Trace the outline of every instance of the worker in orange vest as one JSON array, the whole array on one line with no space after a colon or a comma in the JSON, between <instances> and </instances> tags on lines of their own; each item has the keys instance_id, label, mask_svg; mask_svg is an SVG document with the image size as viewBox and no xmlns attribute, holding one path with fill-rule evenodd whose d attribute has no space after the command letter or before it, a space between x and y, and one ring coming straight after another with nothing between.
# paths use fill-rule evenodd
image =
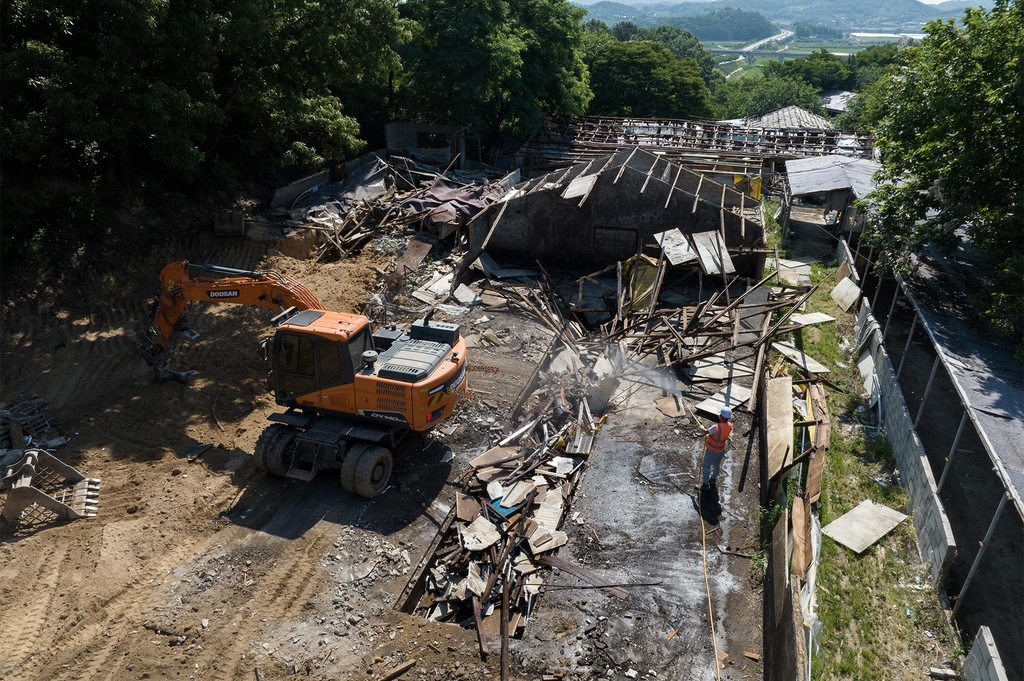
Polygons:
<instances>
[{"instance_id":1,"label":"worker in orange vest","mask_svg":"<svg viewBox=\"0 0 1024 681\"><path fill-rule=\"evenodd\" d=\"M705 442L705 451L702 470L702 478L701 491L708 491L716 486L717 478L720 472L721 464L727 449L727 441L732 431L731 416L731 408L723 407L719 413L719 422L708 428L704 428L706 433Z\"/></svg>"}]
</instances>

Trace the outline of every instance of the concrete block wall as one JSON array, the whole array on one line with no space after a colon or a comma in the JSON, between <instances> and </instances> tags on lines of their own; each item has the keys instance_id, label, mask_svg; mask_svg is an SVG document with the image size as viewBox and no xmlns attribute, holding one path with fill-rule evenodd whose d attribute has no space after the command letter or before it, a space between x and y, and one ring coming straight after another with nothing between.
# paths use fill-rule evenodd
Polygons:
<instances>
[{"instance_id":1,"label":"concrete block wall","mask_svg":"<svg viewBox=\"0 0 1024 681\"><path fill-rule=\"evenodd\" d=\"M1000 656L993 639L991 632L987 626L980 626L972 647L964 665L963 674L964 681L1007 681L1007 675Z\"/></svg>"},{"instance_id":2,"label":"concrete block wall","mask_svg":"<svg viewBox=\"0 0 1024 681\"><path fill-rule=\"evenodd\" d=\"M871 311L868 301L862 298L856 325L860 340L858 353L868 348L873 358L881 396L883 425L899 468L903 485L909 491L911 511L915 526L919 551L928 566L933 582L938 583L945 568L953 556L956 546L946 511L937 493L937 486L922 443L913 425L913 421L896 377L896 372L882 342L881 330Z\"/></svg>"}]
</instances>

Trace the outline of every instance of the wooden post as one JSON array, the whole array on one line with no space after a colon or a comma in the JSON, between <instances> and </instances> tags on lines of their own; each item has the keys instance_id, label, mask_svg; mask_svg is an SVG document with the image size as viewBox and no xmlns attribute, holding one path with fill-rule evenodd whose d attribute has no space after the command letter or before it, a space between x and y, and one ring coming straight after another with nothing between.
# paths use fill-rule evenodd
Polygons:
<instances>
[{"instance_id":1,"label":"wooden post","mask_svg":"<svg viewBox=\"0 0 1024 681\"><path fill-rule=\"evenodd\" d=\"M500 620L500 634L501 638L500 659L500 675L501 681L508 681L509 677L509 617L510 595L510 574L511 570L507 570L503 578L502 597Z\"/></svg>"}]
</instances>

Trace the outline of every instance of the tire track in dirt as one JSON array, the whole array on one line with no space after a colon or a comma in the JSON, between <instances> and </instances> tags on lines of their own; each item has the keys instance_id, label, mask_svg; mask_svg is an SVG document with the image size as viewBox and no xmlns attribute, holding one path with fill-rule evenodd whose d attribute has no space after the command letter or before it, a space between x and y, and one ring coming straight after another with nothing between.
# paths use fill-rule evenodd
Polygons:
<instances>
[{"instance_id":1,"label":"tire track in dirt","mask_svg":"<svg viewBox=\"0 0 1024 681\"><path fill-rule=\"evenodd\" d=\"M54 638L54 633L47 623L58 589L61 567L69 552L66 548L56 554L41 552L32 570L33 577L28 581L17 575L4 579L8 585L17 585L25 583L38 584L40 588L23 592L25 600L9 608L8 612L20 612L19 617L0 617L0 641L5 641L2 655L4 678L9 678L17 671L37 652L47 649Z\"/></svg>"},{"instance_id":2,"label":"tire track in dirt","mask_svg":"<svg viewBox=\"0 0 1024 681\"><path fill-rule=\"evenodd\" d=\"M228 645L201 657L197 662L201 670L208 669L207 678L217 681L231 681L249 673L248 668L251 664L250 641L259 637L265 619L269 622L286 621L298 613L320 588L326 576L319 567L321 555L332 542L326 535L326 528L322 528L313 536L306 539L304 548L297 546L298 542L271 536L261 532L250 536L249 546L242 549L266 554L272 565L256 586L270 587L255 592L245 602L238 604L236 614L240 627L228 641ZM243 615L247 611L254 614L250 616Z\"/></svg>"},{"instance_id":3,"label":"tire track in dirt","mask_svg":"<svg viewBox=\"0 0 1024 681\"><path fill-rule=\"evenodd\" d=\"M90 681L112 677L114 668L109 661L119 651L133 650L138 652L146 638L139 613L149 611L159 604L158 595L147 584L134 581L125 585L108 597L90 602L88 597L79 603L79 615L69 619L54 632L53 639L62 641L60 648L52 651L53 657L47 661L37 679L67 679L71 681ZM187 549L180 548L168 552L145 567L148 574L165 574L181 560ZM129 639L129 632L137 631L138 640ZM99 618L89 613L102 613Z\"/></svg>"}]
</instances>

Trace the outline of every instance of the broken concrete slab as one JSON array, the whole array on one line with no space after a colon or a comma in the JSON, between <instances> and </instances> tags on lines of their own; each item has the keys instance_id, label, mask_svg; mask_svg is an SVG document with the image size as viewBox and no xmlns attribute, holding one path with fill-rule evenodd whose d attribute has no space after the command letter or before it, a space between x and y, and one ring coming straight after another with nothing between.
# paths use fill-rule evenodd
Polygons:
<instances>
[{"instance_id":1,"label":"broken concrete slab","mask_svg":"<svg viewBox=\"0 0 1024 681\"><path fill-rule=\"evenodd\" d=\"M696 405L695 409L704 413L709 414L714 418L717 418L720 411L723 407L728 407L733 410L747 402L750 397L751 393L750 389L731 382L727 387Z\"/></svg>"},{"instance_id":2,"label":"broken concrete slab","mask_svg":"<svg viewBox=\"0 0 1024 681\"><path fill-rule=\"evenodd\" d=\"M835 318L829 315L819 312L812 312L810 313L798 314L790 316L790 320L794 323L806 326L831 322L836 320Z\"/></svg>"},{"instance_id":3,"label":"broken concrete slab","mask_svg":"<svg viewBox=\"0 0 1024 681\"><path fill-rule=\"evenodd\" d=\"M700 264L705 273L709 275L722 274L731 274L737 272L720 233L716 231L694 233L690 235L697 253Z\"/></svg>"},{"instance_id":4,"label":"broken concrete slab","mask_svg":"<svg viewBox=\"0 0 1024 681\"><path fill-rule=\"evenodd\" d=\"M468 307L479 305L482 303L482 299L478 294L465 284L459 284L453 294L456 300L461 304Z\"/></svg>"},{"instance_id":5,"label":"broken concrete slab","mask_svg":"<svg viewBox=\"0 0 1024 681\"><path fill-rule=\"evenodd\" d=\"M857 507L828 524L821 530L824 534L858 554L864 551L891 531L909 516L869 500L864 500Z\"/></svg>"},{"instance_id":6,"label":"broken concrete slab","mask_svg":"<svg viewBox=\"0 0 1024 681\"><path fill-rule=\"evenodd\" d=\"M842 308L844 312L849 310L852 305L856 302L860 294L860 288L849 278L845 278L834 287L831 293L831 298Z\"/></svg>"},{"instance_id":7,"label":"broken concrete slab","mask_svg":"<svg viewBox=\"0 0 1024 681\"><path fill-rule=\"evenodd\" d=\"M753 376L753 370L745 365L730 361L724 354L717 354L708 357L696 360L689 365L689 374L693 379L712 380L730 380L743 376Z\"/></svg>"},{"instance_id":8,"label":"broken concrete slab","mask_svg":"<svg viewBox=\"0 0 1024 681\"><path fill-rule=\"evenodd\" d=\"M697 260L697 254L694 250L685 236L678 228L654 234L654 237L662 249L666 258L672 266L676 266Z\"/></svg>"}]
</instances>

